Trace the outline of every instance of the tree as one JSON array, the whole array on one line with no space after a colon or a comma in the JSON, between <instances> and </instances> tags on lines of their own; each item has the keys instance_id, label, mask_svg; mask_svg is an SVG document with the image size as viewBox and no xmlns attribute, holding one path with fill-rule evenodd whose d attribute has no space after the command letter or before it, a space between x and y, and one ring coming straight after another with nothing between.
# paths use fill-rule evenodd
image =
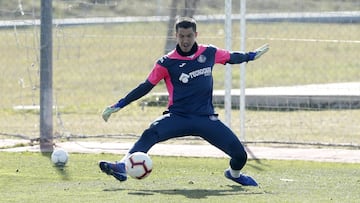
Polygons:
<instances>
[{"instance_id":1,"label":"tree","mask_svg":"<svg viewBox=\"0 0 360 203\"><path fill-rule=\"evenodd\" d=\"M175 0L173 0L171 4L167 31L167 35L165 48L164 52L165 54L172 50L176 46L176 42L174 36L174 27L173 27L176 21L178 10L179 1ZM179 11L183 10L181 16L184 17L193 17L195 13L196 9L196 6L199 1L200 0L185 0L185 4L183 9Z\"/></svg>"}]
</instances>

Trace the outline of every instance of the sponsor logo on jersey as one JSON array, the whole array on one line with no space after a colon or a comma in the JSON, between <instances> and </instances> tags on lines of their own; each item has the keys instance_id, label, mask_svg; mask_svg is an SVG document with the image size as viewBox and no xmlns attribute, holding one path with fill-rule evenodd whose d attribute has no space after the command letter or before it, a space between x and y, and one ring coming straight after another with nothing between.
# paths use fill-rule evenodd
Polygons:
<instances>
[{"instance_id":1,"label":"sponsor logo on jersey","mask_svg":"<svg viewBox=\"0 0 360 203\"><path fill-rule=\"evenodd\" d=\"M160 63L164 63L165 59L166 61L167 56L164 56L160 58L159 61Z\"/></svg>"},{"instance_id":2,"label":"sponsor logo on jersey","mask_svg":"<svg viewBox=\"0 0 360 203\"><path fill-rule=\"evenodd\" d=\"M184 83L188 83L190 76L188 74L182 73L179 78L180 81Z\"/></svg>"},{"instance_id":3,"label":"sponsor logo on jersey","mask_svg":"<svg viewBox=\"0 0 360 203\"><path fill-rule=\"evenodd\" d=\"M191 79L195 78L199 76L211 76L211 67L208 67L200 69L190 72L189 74L183 73L180 75L179 80L184 83L188 83L189 81L189 79Z\"/></svg>"},{"instance_id":4,"label":"sponsor logo on jersey","mask_svg":"<svg viewBox=\"0 0 360 203\"><path fill-rule=\"evenodd\" d=\"M185 66L186 64L187 63L182 63L178 66L181 68Z\"/></svg>"},{"instance_id":5,"label":"sponsor logo on jersey","mask_svg":"<svg viewBox=\"0 0 360 203\"><path fill-rule=\"evenodd\" d=\"M209 76L211 75L211 67L207 67L205 68L200 69L190 72L189 74L191 78L194 78L200 76L200 75Z\"/></svg>"}]
</instances>

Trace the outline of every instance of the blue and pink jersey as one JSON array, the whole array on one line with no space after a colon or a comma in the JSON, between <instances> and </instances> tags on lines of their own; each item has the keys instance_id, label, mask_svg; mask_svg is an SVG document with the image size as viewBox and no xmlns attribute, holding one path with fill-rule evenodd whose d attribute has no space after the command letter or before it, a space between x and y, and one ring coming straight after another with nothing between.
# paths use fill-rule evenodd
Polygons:
<instances>
[{"instance_id":1,"label":"blue and pink jersey","mask_svg":"<svg viewBox=\"0 0 360 203\"><path fill-rule=\"evenodd\" d=\"M158 60L149 76L147 80L153 85L157 84L162 80L164 80L169 94L168 104L168 108L170 112L186 114L203 115L209 115L214 114L214 110L212 102L213 86L212 70L215 63L224 64L230 60L230 52L226 50L217 48L212 46L203 45L199 45L197 50L192 56L183 56L178 53L176 49Z\"/></svg>"},{"instance_id":2,"label":"blue and pink jersey","mask_svg":"<svg viewBox=\"0 0 360 203\"><path fill-rule=\"evenodd\" d=\"M245 150L237 136L223 123L214 114L214 110L212 102L213 92L213 81L212 72L214 64L218 63L223 64L236 64L249 61L249 53L231 52L211 46L201 45L196 44L190 52L180 55L181 49L177 48L157 61L147 79L125 97L118 102L116 107L123 107L148 93L156 85L162 80L164 80L169 94L168 107L169 112L156 120L143 133L140 138L128 152L131 153L139 151L147 153L153 145L173 138L192 135L199 136L224 152L231 157L230 163L230 167L235 170L241 170L245 164L247 159L247 155ZM190 56L184 56L191 54Z\"/></svg>"}]
</instances>

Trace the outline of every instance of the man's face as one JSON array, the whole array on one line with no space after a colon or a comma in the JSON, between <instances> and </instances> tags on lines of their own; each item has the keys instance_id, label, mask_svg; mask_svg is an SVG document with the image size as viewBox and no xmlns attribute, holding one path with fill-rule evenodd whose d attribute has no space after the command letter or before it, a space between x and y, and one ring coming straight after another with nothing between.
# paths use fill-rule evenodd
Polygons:
<instances>
[{"instance_id":1,"label":"man's face","mask_svg":"<svg viewBox=\"0 0 360 203\"><path fill-rule=\"evenodd\" d=\"M189 52L194 44L197 36L197 32L194 32L192 28L178 28L178 30L176 34L177 43L179 44L180 48L183 52Z\"/></svg>"}]
</instances>

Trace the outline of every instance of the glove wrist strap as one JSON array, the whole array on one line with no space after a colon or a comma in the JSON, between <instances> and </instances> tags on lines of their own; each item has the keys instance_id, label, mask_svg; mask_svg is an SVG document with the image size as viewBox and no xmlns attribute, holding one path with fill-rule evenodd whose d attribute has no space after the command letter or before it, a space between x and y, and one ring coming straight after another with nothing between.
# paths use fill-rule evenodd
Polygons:
<instances>
[{"instance_id":1,"label":"glove wrist strap","mask_svg":"<svg viewBox=\"0 0 360 203\"><path fill-rule=\"evenodd\" d=\"M112 106L113 107L118 108L122 108L127 105L127 104L124 99L120 99L117 103Z\"/></svg>"}]
</instances>

